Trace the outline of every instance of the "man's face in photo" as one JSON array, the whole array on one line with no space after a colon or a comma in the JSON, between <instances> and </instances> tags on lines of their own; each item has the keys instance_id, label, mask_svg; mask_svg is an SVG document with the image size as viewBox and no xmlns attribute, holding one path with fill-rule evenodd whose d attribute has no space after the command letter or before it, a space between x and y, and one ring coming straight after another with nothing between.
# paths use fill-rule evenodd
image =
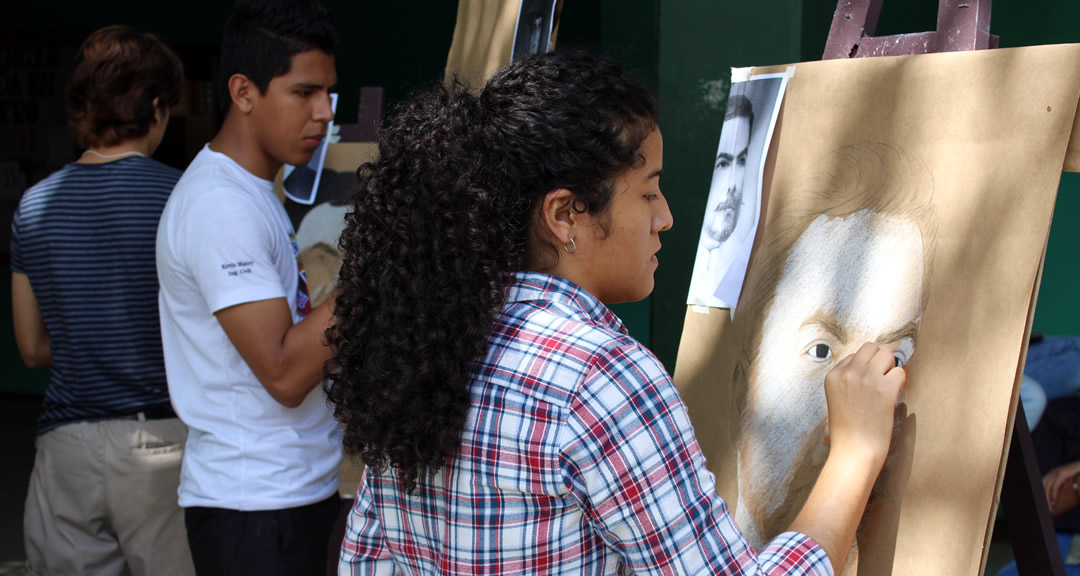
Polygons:
<instances>
[{"instance_id":1,"label":"man's face in photo","mask_svg":"<svg viewBox=\"0 0 1080 576\"><path fill-rule=\"evenodd\" d=\"M742 207L743 185L751 128L750 116L735 116L724 120L709 197L714 204L710 206L706 216L706 235L704 241L706 249L712 250L726 241L734 231Z\"/></svg>"},{"instance_id":2,"label":"man's face in photo","mask_svg":"<svg viewBox=\"0 0 1080 576\"><path fill-rule=\"evenodd\" d=\"M804 504L829 450L824 442L828 413L824 385L825 376L838 361L854 352L867 340L892 349L901 366L913 355L921 313L924 272L923 242L919 226L912 220L864 209L844 217L818 216L796 241L788 257L761 326L760 345L750 364L738 459L739 491L737 522L755 548L785 530Z\"/></svg>"}]
</instances>

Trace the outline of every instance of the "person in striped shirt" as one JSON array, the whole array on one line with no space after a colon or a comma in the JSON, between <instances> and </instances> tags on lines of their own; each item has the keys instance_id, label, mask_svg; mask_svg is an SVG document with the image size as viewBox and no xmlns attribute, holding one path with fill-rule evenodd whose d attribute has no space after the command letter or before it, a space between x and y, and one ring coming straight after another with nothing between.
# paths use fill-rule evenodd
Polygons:
<instances>
[{"instance_id":1,"label":"person in striped shirt","mask_svg":"<svg viewBox=\"0 0 1080 576\"><path fill-rule=\"evenodd\" d=\"M841 569L890 442L894 404L906 377L889 351L869 342L838 365L826 379L832 451L812 495L790 529L757 551L747 544L716 488L676 388L655 356L631 337L606 304L644 299L652 290L661 233L673 225L659 183L663 165L663 142L652 97L613 62L590 54L557 52L518 60L499 72L474 95L454 84L414 98L380 134L380 159L359 169L360 182L340 245L345 253L329 340L334 348L329 396L345 429L344 447L368 464L349 518L339 568L341 574L830 574Z\"/></svg>"},{"instance_id":2,"label":"person in striped shirt","mask_svg":"<svg viewBox=\"0 0 1080 576\"><path fill-rule=\"evenodd\" d=\"M27 366L52 366L38 427L37 451L25 508L24 532L28 573L115 574L193 574L193 568L176 495L187 430L172 410L167 389L157 309L158 280L155 268L155 238L158 220L180 172L150 158L164 136L170 108L179 102L184 75L178 57L156 37L117 25L93 32L80 48L67 94L69 122L84 154L23 193L13 220L11 250L13 315L18 348Z\"/></svg>"}]
</instances>

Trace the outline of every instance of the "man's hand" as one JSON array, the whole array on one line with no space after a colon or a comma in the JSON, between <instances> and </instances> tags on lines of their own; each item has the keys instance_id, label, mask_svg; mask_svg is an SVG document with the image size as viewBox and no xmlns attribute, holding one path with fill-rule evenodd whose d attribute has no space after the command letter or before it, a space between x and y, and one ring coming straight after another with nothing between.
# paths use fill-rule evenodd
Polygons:
<instances>
[{"instance_id":1,"label":"man's hand","mask_svg":"<svg viewBox=\"0 0 1080 576\"><path fill-rule=\"evenodd\" d=\"M1074 491L1073 483L1080 471L1080 460L1053 469L1043 477L1042 482L1052 516L1057 516L1075 507L1080 504L1080 496Z\"/></svg>"}]
</instances>

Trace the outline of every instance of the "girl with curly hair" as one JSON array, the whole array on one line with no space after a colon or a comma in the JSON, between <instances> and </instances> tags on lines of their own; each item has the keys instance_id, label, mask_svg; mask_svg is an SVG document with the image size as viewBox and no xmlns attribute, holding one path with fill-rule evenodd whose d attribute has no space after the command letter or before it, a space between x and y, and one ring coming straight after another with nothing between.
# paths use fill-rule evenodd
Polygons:
<instances>
[{"instance_id":1,"label":"girl with curly hair","mask_svg":"<svg viewBox=\"0 0 1080 576\"><path fill-rule=\"evenodd\" d=\"M473 95L455 84L413 98L381 134L378 161L359 167L359 185L340 245L345 254L328 341L335 349L327 392L345 429L344 447L368 464L349 521L341 559L341 574L360 574L683 573L827 573L842 565L870 490L888 449L894 403L904 379L890 352L870 344L839 365L828 378L832 452L812 497L791 529L757 553L746 544L715 487L674 384L655 356L630 336L606 304L644 299L652 290L660 232L671 228L672 218L660 189L662 142L653 97L610 61L583 53L551 53L513 62Z\"/></svg>"}]
</instances>

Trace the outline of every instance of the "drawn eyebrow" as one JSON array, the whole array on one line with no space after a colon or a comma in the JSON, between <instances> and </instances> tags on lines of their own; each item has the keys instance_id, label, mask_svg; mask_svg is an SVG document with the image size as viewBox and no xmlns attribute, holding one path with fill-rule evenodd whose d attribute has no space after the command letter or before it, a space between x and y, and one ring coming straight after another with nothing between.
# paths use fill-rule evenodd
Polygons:
<instances>
[{"instance_id":1,"label":"drawn eyebrow","mask_svg":"<svg viewBox=\"0 0 1080 576\"><path fill-rule=\"evenodd\" d=\"M907 338L911 338L914 342L918 329L918 325L916 321L912 321L899 328L888 333L881 335L877 340L877 344L883 345L898 341Z\"/></svg>"},{"instance_id":2,"label":"drawn eyebrow","mask_svg":"<svg viewBox=\"0 0 1080 576\"><path fill-rule=\"evenodd\" d=\"M827 314L820 310L810 316L800 327L801 328L811 325L817 325L821 327L840 342L844 343L848 342L846 329L837 321L834 314Z\"/></svg>"},{"instance_id":3,"label":"drawn eyebrow","mask_svg":"<svg viewBox=\"0 0 1080 576\"><path fill-rule=\"evenodd\" d=\"M735 159L735 156L727 152L721 152L716 156L717 164L720 160L725 159L730 161ZM738 153L737 158L745 158L748 154L748 146Z\"/></svg>"}]
</instances>

